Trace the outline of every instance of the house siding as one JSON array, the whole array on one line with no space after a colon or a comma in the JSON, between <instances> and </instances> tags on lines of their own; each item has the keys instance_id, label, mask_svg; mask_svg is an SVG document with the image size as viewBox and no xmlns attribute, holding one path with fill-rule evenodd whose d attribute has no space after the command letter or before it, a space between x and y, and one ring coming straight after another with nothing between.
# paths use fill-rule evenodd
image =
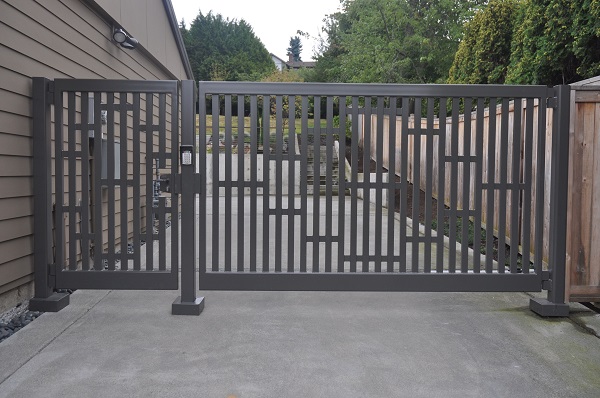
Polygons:
<instances>
[{"instance_id":1,"label":"house siding","mask_svg":"<svg viewBox=\"0 0 600 398\"><path fill-rule=\"evenodd\" d=\"M107 13L114 17L116 23L124 27L128 33L137 39L144 48L148 50L157 61L175 75L185 75L185 66L178 50L177 42L174 35L164 33L174 30L178 30L178 26L171 26L170 22L165 13L165 0L134 1L128 0L97 0L96 3Z\"/></svg>"},{"instance_id":2,"label":"house siding","mask_svg":"<svg viewBox=\"0 0 600 398\"><path fill-rule=\"evenodd\" d=\"M33 170L31 77L42 76L50 78L136 79L158 80L187 79L186 58L180 54L166 7L171 3L158 0L97 1L71 0L0 0L0 311L17 304L9 299L15 295L3 294L31 283L33 275ZM131 51L123 49L111 41L112 27L115 20L129 32L142 38L139 49ZM145 9L143 14L125 9L134 6L136 10ZM142 34L145 25L146 35Z\"/></svg>"}]
</instances>

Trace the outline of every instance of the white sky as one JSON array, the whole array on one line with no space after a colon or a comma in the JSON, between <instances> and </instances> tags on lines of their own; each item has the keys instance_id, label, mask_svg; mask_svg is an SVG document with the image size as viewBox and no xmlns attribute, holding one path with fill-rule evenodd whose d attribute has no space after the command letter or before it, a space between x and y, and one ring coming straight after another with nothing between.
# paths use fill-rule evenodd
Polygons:
<instances>
[{"instance_id":1,"label":"white sky","mask_svg":"<svg viewBox=\"0 0 600 398\"><path fill-rule=\"evenodd\" d=\"M268 51L287 61L286 50L289 46L290 37L296 36L297 29L308 33L313 37L317 37L326 15L333 13L339 8L340 0L303 0L299 1L279 0L171 0L178 21L184 20L188 27L200 10L205 15L212 10L214 14L221 14L224 18L237 19L243 19L251 25L256 35L263 43ZM301 38L303 49L301 55L303 61L311 61L313 54L313 48L317 42Z\"/></svg>"}]
</instances>

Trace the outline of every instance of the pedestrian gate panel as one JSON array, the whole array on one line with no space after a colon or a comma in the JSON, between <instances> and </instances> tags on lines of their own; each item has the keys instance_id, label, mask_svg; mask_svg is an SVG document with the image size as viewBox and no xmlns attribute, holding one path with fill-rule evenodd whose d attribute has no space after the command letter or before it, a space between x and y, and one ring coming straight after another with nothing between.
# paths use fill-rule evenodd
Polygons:
<instances>
[{"instance_id":1,"label":"pedestrian gate panel","mask_svg":"<svg viewBox=\"0 0 600 398\"><path fill-rule=\"evenodd\" d=\"M167 194L161 192L160 182L174 180L179 171L179 90L177 81L147 82L58 79L47 83L47 102L53 104L53 121L45 131L45 146L52 154L52 159L48 156L43 166L52 195L45 204L36 202L36 213L53 212L45 228L52 231L53 240L45 243L54 247L49 271L58 288L131 289L178 289L179 196L175 193Z\"/></svg>"}]
</instances>

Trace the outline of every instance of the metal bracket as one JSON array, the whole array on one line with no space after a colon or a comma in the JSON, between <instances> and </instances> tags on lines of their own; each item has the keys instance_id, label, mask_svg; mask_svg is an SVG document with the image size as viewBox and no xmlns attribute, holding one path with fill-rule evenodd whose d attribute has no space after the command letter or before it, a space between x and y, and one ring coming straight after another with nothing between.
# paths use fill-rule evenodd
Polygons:
<instances>
[{"instance_id":1,"label":"metal bracket","mask_svg":"<svg viewBox=\"0 0 600 398\"><path fill-rule=\"evenodd\" d=\"M545 290L550 290L552 286L551 285L550 271L542 271L541 275L542 277L542 289Z\"/></svg>"},{"instance_id":2,"label":"metal bracket","mask_svg":"<svg viewBox=\"0 0 600 398\"><path fill-rule=\"evenodd\" d=\"M58 268L56 264L49 264L48 267L48 281L50 285L51 286L56 287L57 269Z\"/></svg>"},{"instance_id":3,"label":"metal bracket","mask_svg":"<svg viewBox=\"0 0 600 398\"><path fill-rule=\"evenodd\" d=\"M201 174L199 173L195 173L194 176L194 194L200 194L202 193L201 178Z\"/></svg>"},{"instance_id":4,"label":"metal bracket","mask_svg":"<svg viewBox=\"0 0 600 398\"><path fill-rule=\"evenodd\" d=\"M54 81L49 81L47 87L47 93L49 94L51 94L46 96L46 101L48 105L53 105L54 103L54 99L55 85Z\"/></svg>"},{"instance_id":5,"label":"metal bracket","mask_svg":"<svg viewBox=\"0 0 600 398\"><path fill-rule=\"evenodd\" d=\"M558 107L558 98L556 97L548 97L546 100L547 109L548 108L553 108L553 109Z\"/></svg>"},{"instance_id":6,"label":"metal bracket","mask_svg":"<svg viewBox=\"0 0 600 398\"><path fill-rule=\"evenodd\" d=\"M182 178L181 174L175 174L172 179L170 175L161 175L161 178L158 180L160 185L160 189L162 192L178 194L178 195L182 193ZM202 192L201 179L201 173L193 173L193 184L192 189L194 194L199 194Z\"/></svg>"},{"instance_id":7,"label":"metal bracket","mask_svg":"<svg viewBox=\"0 0 600 398\"><path fill-rule=\"evenodd\" d=\"M181 185L181 175L178 174L173 176L173 180L169 174L160 175L158 180L159 188L161 192L180 194L181 193L180 189Z\"/></svg>"}]
</instances>

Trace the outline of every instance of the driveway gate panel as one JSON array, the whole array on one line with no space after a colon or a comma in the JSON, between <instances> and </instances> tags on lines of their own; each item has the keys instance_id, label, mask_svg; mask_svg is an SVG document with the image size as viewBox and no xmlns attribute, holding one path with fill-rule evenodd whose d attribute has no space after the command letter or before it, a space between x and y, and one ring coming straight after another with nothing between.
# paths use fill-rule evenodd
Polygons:
<instances>
[{"instance_id":1,"label":"driveway gate panel","mask_svg":"<svg viewBox=\"0 0 600 398\"><path fill-rule=\"evenodd\" d=\"M179 171L179 98L178 81L152 82L132 81L54 80L54 136L55 204L54 209L55 255L51 273L55 275L56 288L164 289L177 289L179 256L178 248L179 220L179 197L175 192L163 193L169 181L175 181Z\"/></svg>"},{"instance_id":2,"label":"driveway gate panel","mask_svg":"<svg viewBox=\"0 0 600 398\"><path fill-rule=\"evenodd\" d=\"M546 197L544 181L547 101L555 92L545 87L400 85L240 83L201 82L199 100L200 118L198 168L203 189L199 201L199 279L200 289L303 290L539 291L547 277L542 256L544 204ZM508 235L515 244L493 256L494 247L505 247ZM372 158L377 165L371 175L362 173L359 167L368 168ZM408 207L409 189L414 202L424 205ZM437 210L431 197L441 198ZM351 157L346 165L346 151Z\"/></svg>"}]
</instances>

